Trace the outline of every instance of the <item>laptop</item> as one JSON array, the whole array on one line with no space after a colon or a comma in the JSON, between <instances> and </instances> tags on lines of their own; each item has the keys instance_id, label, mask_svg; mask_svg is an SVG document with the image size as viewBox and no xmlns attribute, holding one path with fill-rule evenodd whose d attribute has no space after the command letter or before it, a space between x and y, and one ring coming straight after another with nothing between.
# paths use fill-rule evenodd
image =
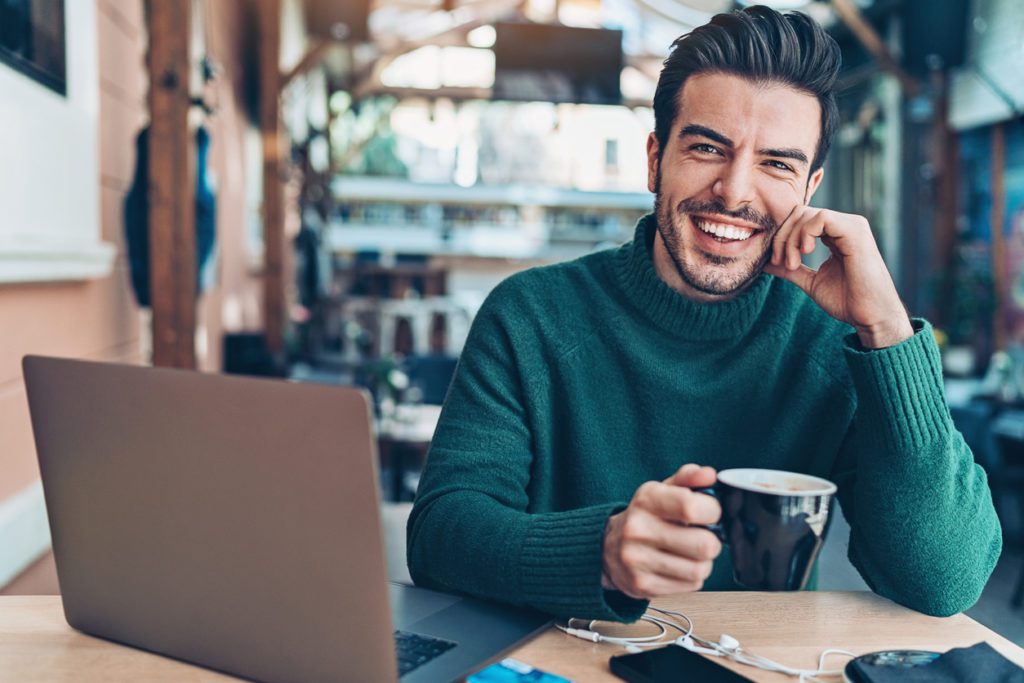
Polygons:
<instances>
[{"instance_id":1,"label":"laptop","mask_svg":"<svg viewBox=\"0 0 1024 683\"><path fill-rule=\"evenodd\" d=\"M379 488L370 404L364 391L330 386L43 357L25 357L23 366L65 616L70 625L86 633L265 683L348 681L443 682L464 677L550 625L550 617L539 613L388 582L379 512Z\"/></svg>"}]
</instances>

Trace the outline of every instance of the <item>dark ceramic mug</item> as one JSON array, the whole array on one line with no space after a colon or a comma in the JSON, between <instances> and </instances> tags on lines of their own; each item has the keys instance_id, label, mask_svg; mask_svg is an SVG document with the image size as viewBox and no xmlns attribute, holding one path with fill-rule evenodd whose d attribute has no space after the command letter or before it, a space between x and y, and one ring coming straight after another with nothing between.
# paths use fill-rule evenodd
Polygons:
<instances>
[{"instance_id":1,"label":"dark ceramic mug","mask_svg":"<svg viewBox=\"0 0 1024 683\"><path fill-rule=\"evenodd\" d=\"M748 589L773 591L800 590L806 586L829 526L831 501L838 488L834 483L814 476L777 470L747 468L724 470L718 473L715 487L695 490L717 497L722 507L721 523L707 527L731 548L735 582Z\"/></svg>"}]
</instances>

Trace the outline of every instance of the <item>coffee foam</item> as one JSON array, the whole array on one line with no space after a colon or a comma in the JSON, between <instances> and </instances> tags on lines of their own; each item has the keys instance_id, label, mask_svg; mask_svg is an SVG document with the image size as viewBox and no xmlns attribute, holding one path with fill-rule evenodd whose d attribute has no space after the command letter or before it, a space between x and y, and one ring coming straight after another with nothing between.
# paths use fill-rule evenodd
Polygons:
<instances>
[{"instance_id":1,"label":"coffee foam","mask_svg":"<svg viewBox=\"0 0 1024 683\"><path fill-rule=\"evenodd\" d=\"M766 490L773 493L782 492L789 492L798 493L818 490L820 486L811 484L804 482L797 482L793 480L787 480L783 482L768 482L760 481L748 482L750 486Z\"/></svg>"},{"instance_id":2,"label":"coffee foam","mask_svg":"<svg viewBox=\"0 0 1024 683\"><path fill-rule=\"evenodd\" d=\"M739 488L778 495L830 495L836 492L835 484L827 480L809 475L778 470L750 468L742 468L721 471L718 478L724 484Z\"/></svg>"}]
</instances>

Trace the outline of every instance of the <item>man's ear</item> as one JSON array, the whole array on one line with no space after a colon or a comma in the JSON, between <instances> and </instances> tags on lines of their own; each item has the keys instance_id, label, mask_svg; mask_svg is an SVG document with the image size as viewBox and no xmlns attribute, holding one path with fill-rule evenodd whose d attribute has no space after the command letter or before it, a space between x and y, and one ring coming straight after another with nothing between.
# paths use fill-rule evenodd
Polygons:
<instances>
[{"instance_id":1,"label":"man's ear","mask_svg":"<svg viewBox=\"0 0 1024 683\"><path fill-rule=\"evenodd\" d=\"M807 205L809 203L815 192L820 185L824 173L824 169L822 166L810 176L805 194L804 204Z\"/></svg>"},{"instance_id":2,"label":"man's ear","mask_svg":"<svg viewBox=\"0 0 1024 683\"><path fill-rule=\"evenodd\" d=\"M657 138L652 131L648 137L646 146L648 162L648 190L654 194L657 190L657 181L659 162L660 164L659 154L660 150Z\"/></svg>"}]
</instances>

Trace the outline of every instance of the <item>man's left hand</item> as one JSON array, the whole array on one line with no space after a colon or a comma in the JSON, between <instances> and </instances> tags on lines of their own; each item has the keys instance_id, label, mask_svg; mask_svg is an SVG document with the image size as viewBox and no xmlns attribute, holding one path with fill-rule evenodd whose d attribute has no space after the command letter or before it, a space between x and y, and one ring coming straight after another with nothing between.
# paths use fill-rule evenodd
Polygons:
<instances>
[{"instance_id":1,"label":"man's left hand","mask_svg":"<svg viewBox=\"0 0 1024 683\"><path fill-rule=\"evenodd\" d=\"M879 349L897 344L913 336L912 325L872 234L868 221L861 216L806 206L798 205L783 222L773 241L771 259L764 269L767 273L789 280L806 292L829 315L854 327L864 348ZM803 265L800 258L814 250L819 238L832 253L817 271Z\"/></svg>"}]
</instances>

